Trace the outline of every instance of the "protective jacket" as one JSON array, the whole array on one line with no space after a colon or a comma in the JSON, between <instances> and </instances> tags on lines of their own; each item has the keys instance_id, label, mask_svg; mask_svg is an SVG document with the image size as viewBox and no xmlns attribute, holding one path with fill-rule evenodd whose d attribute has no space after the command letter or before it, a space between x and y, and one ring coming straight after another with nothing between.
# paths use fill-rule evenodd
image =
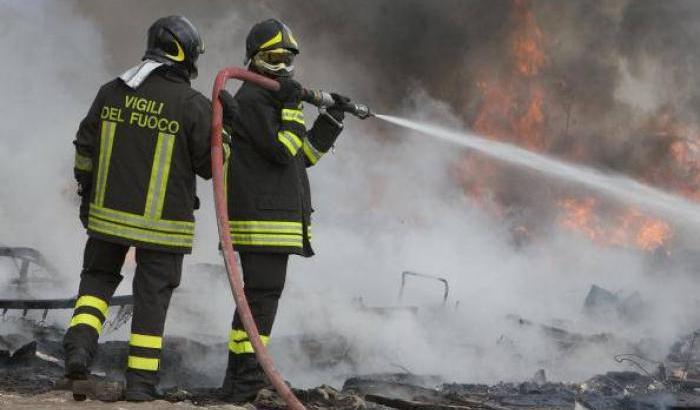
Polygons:
<instances>
[{"instance_id":1,"label":"protective jacket","mask_svg":"<svg viewBox=\"0 0 700 410\"><path fill-rule=\"evenodd\" d=\"M226 179L230 234L236 249L242 252L272 252L310 256L314 254L310 244L312 207L310 189L306 168L315 165L319 160L333 145L341 129L325 116L319 116L307 133L301 103L283 104L276 100L271 92L251 83L244 83L234 97L237 104L236 110L227 110L224 114L224 123L232 137L231 152L226 171Z\"/></svg>"},{"instance_id":2,"label":"protective jacket","mask_svg":"<svg viewBox=\"0 0 700 410\"><path fill-rule=\"evenodd\" d=\"M208 99L190 87L189 80L167 67L162 67L153 72L135 91L118 78L101 87L87 115L81 123L76 137L75 176L82 188L83 203L81 207L87 217L88 236L126 245L180 253L190 253L194 232L194 211L197 200L195 174L207 179L211 178L210 153L211 105Z\"/></svg>"}]
</instances>

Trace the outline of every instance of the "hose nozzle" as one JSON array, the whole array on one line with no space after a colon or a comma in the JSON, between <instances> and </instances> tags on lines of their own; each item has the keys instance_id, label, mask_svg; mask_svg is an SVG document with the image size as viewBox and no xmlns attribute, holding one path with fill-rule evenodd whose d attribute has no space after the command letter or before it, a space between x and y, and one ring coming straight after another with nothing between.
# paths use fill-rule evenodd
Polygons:
<instances>
[{"instance_id":1,"label":"hose nozzle","mask_svg":"<svg viewBox=\"0 0 700 410\"><path fill-rule=\"evenodd\" d=\"M327 108L338 105L330 93L320 90L310 90L304 89L302 96L302 100L320 108ZM353 102L349 102L341 105L342 110L355 116L361 119L366 119L374 115L373 114L367 105Z\"/></svg>"}]
</instances>

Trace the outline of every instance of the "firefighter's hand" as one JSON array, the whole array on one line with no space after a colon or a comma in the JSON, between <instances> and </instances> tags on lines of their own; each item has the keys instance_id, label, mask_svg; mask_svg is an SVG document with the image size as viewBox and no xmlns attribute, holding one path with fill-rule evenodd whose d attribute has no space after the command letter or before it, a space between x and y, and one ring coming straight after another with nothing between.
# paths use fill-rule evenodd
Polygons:
<instances>
[{"instance_id":1,"label":"firefighter's hand","mask_svg":"<svg viewBox=\"0 0 700 410\"><path fill-rule=\"evenodd\" d=\"M90 200L90 196L88 195L86 196L82 196L81 199L79 211L79 218L84 228L87 229L88 227L89 208Z\"/></svg>"},{"instance_id":2,"label":"firefighter's hand","mask_svg":"<svg viewBox=\"0 0 700 410\"><path fill-rule=\"evenodd\" d=\"M75 175L77 182L77 194L80 200L79 213L79 218L84 228L87 229L91 195L91 174L80 171L76 171Z\"/></svg>"},{"instance_id":3,"label":"firefighter's hand","mask_svg":"<svg viewBox=\"0 0 700 410\"><path fill-rule=\"evenodd\" d=\"M273 97L279 101L284 104L297 104L301 101L302 91L303 89L300 83L290 78L281 77L277 80L280 85L280 89L273 93Z\"/></svg>"},{"instance_id":4,"label":"firefighter's hand","mask_svg":"<svg viewBox=\"0 0 700 410\"><path fill-rule=\"evenodd\" d=\"M335 102L334 106L328 107L327 111L334 119L340 123L342 123L345 116L343 108L344 105L350 103L350 98L349 98L337 93L331 93L332 98Z\"/></svg>"}]
</instances>

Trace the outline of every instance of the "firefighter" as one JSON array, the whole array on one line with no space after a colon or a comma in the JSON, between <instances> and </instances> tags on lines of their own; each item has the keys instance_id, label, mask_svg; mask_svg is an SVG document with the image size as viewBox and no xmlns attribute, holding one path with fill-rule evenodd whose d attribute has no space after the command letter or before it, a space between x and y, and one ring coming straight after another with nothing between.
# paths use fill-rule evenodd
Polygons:
<instances>
[{"instance_id":1,"label":"firefighter","mask_svg":"<svg viewBox=\"0 0 700 410\"><path fill-rule=\"evenodd\" d=\"M230 234L242 267L246 295L263 343L268 343L285 280L289 254L311 257L314 253L310 244L312 204L306 168L315 165L331 148L342 130L343 110L330 108L315 120L311 129L307 131L301 102L302 88L292 77L294 72L294 60L299 51L298 43L290 29L278 20L270 19L254 25L246 38L246 58L249 70L276 80L281 84L280 92L272 92L252 83L244 83L234 97L224 90L220 96L224 109L224 123L232 137L231 156L226 169ZM235 312L228 345L229 353L227 369L222 388L225 399L234 402L244 402L253 399L259 390L268 385L237 312ZM344 97L334 94L336 101L349 101Z\"/></svg>"},{"instance_id":2,"label":"firefighter","mask_svg":"<svg viewBox=\"0 0 700 410\"><path fill-rule=\"evenodd\" d=\"M75 380L86 379L97 348L98 338L107 315L110 299L122 279L120 272L129 247L135 247L136 268L133 284L134 306L127 363L125 399L131 401L150 401L160 397L157 391L164 325L172 292L179 285L184 254L190 253L194 234L194 210L197 206L195 174L207 180L211 177L210 154L211 105L209 100L190 87L190 81L197 76L197 59L205 50L196 26L182 16L170 16L156 20L148 30L147 49L142 61L116 79L102 86L78 130L74 143L76 149L74 171L81 197L80 218L88 233L77 300L68 331L64 339L66 377Z\"/></svg>"}]
</instances>

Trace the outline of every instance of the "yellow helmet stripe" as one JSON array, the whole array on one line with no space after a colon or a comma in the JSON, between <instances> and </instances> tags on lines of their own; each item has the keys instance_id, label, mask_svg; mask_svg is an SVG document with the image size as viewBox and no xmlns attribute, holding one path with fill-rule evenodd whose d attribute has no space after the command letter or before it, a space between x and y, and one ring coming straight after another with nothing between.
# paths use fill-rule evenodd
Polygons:
<instances>
[{"instance_id":1,"label":"yellow helmet stripe","mask_svg":"<svg viewBox=\"0 0 700 410\"><path fill-rule=\"evenodd\" d=\"M287 34L290 42L296 47L298 47L298 43L297 42L293 36L291 32L292 31L287 30Z\"/></svg>"},{"instance_id":2,"label":"yellow helmet stripe","mask_svg":"<svg viewBox=\"0 0 700 410\"><path fill-rule=\"evenodd\" d=\"M185 55L184 51L182 47L179 43L178 41L174 40L174 42L177 48L177 55L171 55L166 53L165 56L175 61L180 62L184 61L185 57Z\"/></svg>"},{"instance_id":3,"label":"yellow helmet stripe","mask_svg":"<svg viewBox=\"0 0 700 410\"><path fill-rule=\"evenodd\" d=\"M259 47L259 49L263 49L271 46L280 42L282 42L282 32L280 31L273 37L264 43Z\"/></svg>"}]
</instances>

